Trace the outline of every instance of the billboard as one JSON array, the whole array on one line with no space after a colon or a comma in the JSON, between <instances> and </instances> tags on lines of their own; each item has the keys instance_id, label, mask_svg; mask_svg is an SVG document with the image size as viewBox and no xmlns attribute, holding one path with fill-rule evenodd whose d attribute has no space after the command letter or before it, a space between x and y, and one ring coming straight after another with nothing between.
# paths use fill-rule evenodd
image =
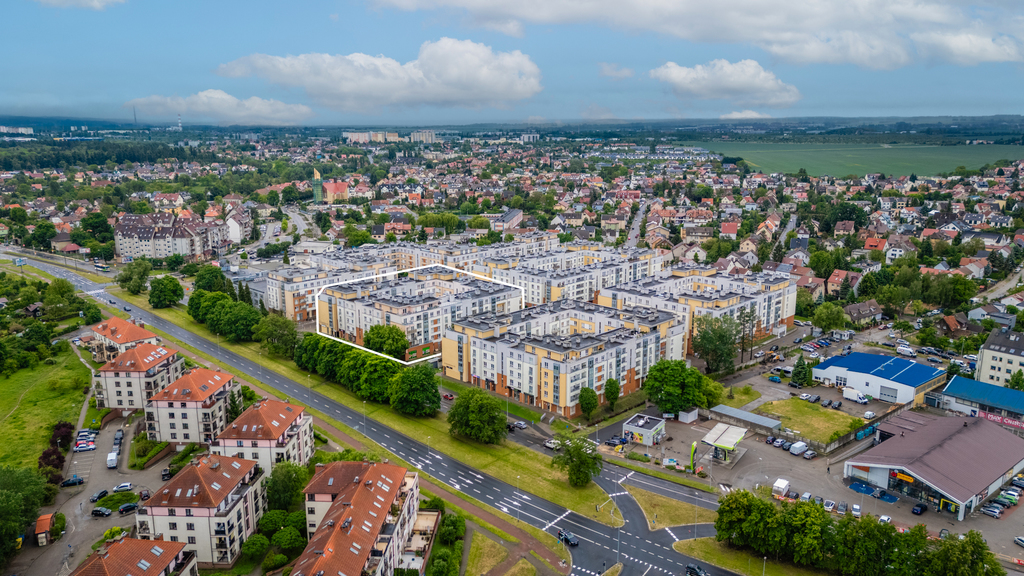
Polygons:
<instances>
[{"instance_id":1,"label":"billboard","mask_svg":"<svg viewBox=\"0 0 1024 576\"><path fill-rule=\"evenodd\" d=\"M81 254L87 254L91 253L91 249L87 247L81 247L78 252Z\"/></svg>"},{"instance_id":2,"label":"billboard","mask_svg":"<svg viewBox=\"0 0 1024 576\"><path fill-rule=\"evenodd\" d=\"M978 416L984 418L992 422L1005 426L1018 429L1024 429L1024 422L1016 418L1006 417L978 410Z\"/></svg>"},{"instance_id":3,"label":"billboard","mask_svg":"<svg viewBox=\"0 0 1024 576\"><path fill-rule=\"evenodd\" d=\"M26 263L26 259L24 258L16 258L14 261L16 266L24 266Z\"/></svg>"}]
</instances>

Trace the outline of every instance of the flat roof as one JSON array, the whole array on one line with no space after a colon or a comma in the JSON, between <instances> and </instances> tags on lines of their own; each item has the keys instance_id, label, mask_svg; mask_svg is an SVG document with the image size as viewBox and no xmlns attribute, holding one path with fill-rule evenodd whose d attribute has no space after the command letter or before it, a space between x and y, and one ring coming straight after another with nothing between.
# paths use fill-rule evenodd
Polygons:
<instances>
[{"instance_id":1,"label":"flat roof","mask_svg":"<svg viewBox=\"0 0 1024 576\"><path fill-rule=\"evenodd\" d=\"M879 430L894 435L888 439L847 461L850 465L902 468L962 504L981 493L995 481L1024 461L1024 439L985 419L972 417L940 417L921 412L908 411L878 426Z\"/></svg>"},{"instance_id":2,"label":"flat roof","mask_svg":"<svg viewBox=\"0 0 1024 576\"><path fill-rule=\"evenodd\" d=\"M739 443L745 436L747 429L730 425L725 423L718 423L714 427L702 440L703 443L720 448L728 450L734 450Z\"/></svg>"},{"instance_id":3,"label":"flat roof","mask_svg":"<svg viewBox=\"0 0 1024 576\"><path fill-rule=\"evenodd\" d=\"M722 404L709 409L714 412L770 429L781 429L781 421L774 420L754 413L735 408Z\"/></svg>"},{"instance_id":4,"label":"flat roof","mask_svg":"<svg viewBox=\"0 0 1024 576\"><path fill-rule=\"evenodd\" d=\"M834 367L844 368L851 372L868 374L917 388L945 374L945 370L924 365L904 358L855 352L847 356L834 356L814 367L815 371Z\"/></svg>"},{"instance_id":5,"label":"flat roof","mask_svg":"<svg viewBox=\"0 0 1024 576\"><path fill-rule=\"evenodd\" d=\"M955 376L945 387L943 394L959 399L973 402L1019 414L1024 414L1024 392L998 385L990 384L959 376Z\"/></svg>"},{"instance_id":6,"label":"flat roof","mask_svg":"<svg viewBox=\"0 0 1024 576\"><path fill-rule=\"evenodd\" d=\"M660 424L664 424L665 420L661 418L643 414L636 414L624 423L626 426L648 430L654 430Z\"/></svg>"}]
</instances>

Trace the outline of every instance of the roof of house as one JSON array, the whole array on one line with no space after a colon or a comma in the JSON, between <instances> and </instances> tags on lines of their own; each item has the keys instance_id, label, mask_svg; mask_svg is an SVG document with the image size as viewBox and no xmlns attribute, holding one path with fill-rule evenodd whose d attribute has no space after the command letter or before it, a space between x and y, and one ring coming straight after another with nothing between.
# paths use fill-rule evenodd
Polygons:
<instances>
[{"instance_id":1,"label":"roof of house","mask_svg":"<svg viewBox=\"0 0 1024 576\"><path fill-rule=\"evenodd\" d=\"M388 515L389 509L403 486L407 469L392 464L360 462L333 462L318 467L305 492L338 494L307 546L294 565L293 576L312 576L318 574L344 574L353 576L362 573Z\"/></svg>"},{"instance_id":2,"label":"roof of house","mask_svg":"<svg viewBox=\"0 0 1024 576\"><path fill-rule=\"evenodd\" d=\"M919 387L945 374L944 370L920 364L904 358L855 352L845 356L834 356L814 367L814 371L825 370L832 367L845 368L850 372L866 374L886 379L896 383L915 387Z\"/></svg>"},{"instance_id":3,"label":"roof of house","mask_svg":"<svg viewBox=\"0 0 1024 576\"><path fill-rule=\"evenodd\" d=\"M848 460L848 464L902 468L962 503L989 487L993 481L1016 467L1024 458L1024 440L998 425L981 418L965 417L941 417L919 412L908 411L879 425L879 430L894 435L876 446Z\"/></svg>"},{"instance_id":4,"label":"roof of house","mask_svg":"<svg viewBox=\"0 0 1024 576\"><path fill-rule=\"evenodd\" d=\"M299 406L276 400L263 400L253 404L234 420L235 421L216 438L220 440L241 439L257 440L262 439L268 440L280 438L296 419L301 418L304 408Z\"/></svg>"},{"instance_id":5,"label":"roof of house","mask_svg":"<svg viewBox=\"0 0 1024 576\"><path fill-rule=\"evenodd\" d=\"M734 222L727 222L721 224L721 234L732 234L734 235L738 233L739 224Z\"/></svg>"},{"instance_id":6,"label":"roof of house","mask_svg":"<svg viewBox=\"0 0 1024 576\"><path fill-rule=\"evenodd\" d=\"M149 343L141 343L119 355L99 369L100 372L117 371L145 371L177 353L177 350Z\"/></svg>"},{"instance_id":7,"label":"roof of house","mask_svg":"<svg viewBox=\"0 0 1024 576\"><path fill-rule=\"evenodd\" d=\"M881 308L877 303L875 299L871 299L865 302L851 304L843 308L844 312L850 316L852 321L856 322L861 319L874 316L881 314Z\"/></svg>"},{"instance_id":8,"label":"roof of house","mask_svg":"<svg viewBox=\"0 0 1024 576\"><path fill-rule=\"evenodd\" d=\"M211 454L202 456L192 463L182 469L158 490L146 504L150 507L216 508L257 465L256 461Z\"/></svg>"},{"instance_id":9,"label":"roof of house","mask_svg":"<svg viewBox=\"0 0 1024 576\"><path fill-rule=\"evenodd\" d=\"M111 317L109 320L93 326L92 329L97 335L102 336L114 342L119 343L137 342L149 339L155 339L156 335L149 331L132 323L117 317Z\"/></svg>"},{"instance_id":10,"label":"roof of house","mask_svg":"<svg viewBox=\"0 0 1024 576\"><path fill-rule=\"evenodd\" d=\"M185 374L166 388L152 397L152 401L202 401L216 393L231 381L234 375L204 368L195 368Z\"/></svg>"},{"instance_id":11,"label":"roof of house","mask_svg":"<svg viewBox=\"0 0 1024 576\"><path fill-rule=\"evenodd\" d=\"M186 544L182 542L140 540L131 538L124 538L111 544L105 549L101 549L86 558L70 576L152 576L167 572L170 565L183 550Z\"/></svg>"},{"instance_id":12,"label":"roof of house","mask_svg":"<svg viewBox=\"0 0 1024 576\"><path fill-rule=\"evenodd\" d=\"M1015 414L1024 414L1024 392L998 385L989 384L961 376L955 376L944 389L942 393L965 401L969 401L995 408L1006 410Z\"/></svg>"}]
</instances>

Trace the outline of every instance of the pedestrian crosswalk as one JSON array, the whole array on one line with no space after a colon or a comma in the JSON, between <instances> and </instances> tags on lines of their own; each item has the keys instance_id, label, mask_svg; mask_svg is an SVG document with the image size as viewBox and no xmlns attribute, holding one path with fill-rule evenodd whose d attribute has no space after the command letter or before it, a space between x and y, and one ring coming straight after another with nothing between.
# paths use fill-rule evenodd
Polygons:
<instances>
[{"instance_id":1,"label":"pedestrian crosswalk","mask_svg":"<svg viewBox=\"0 0 1024 576\"><path fill-rule=\"evenodd\" d=\"M718 485L720 489L724 494L728 494L735 490L734 489L731 485L723 484L719 483L721 484Z\"/></svg>"}]
</instances>

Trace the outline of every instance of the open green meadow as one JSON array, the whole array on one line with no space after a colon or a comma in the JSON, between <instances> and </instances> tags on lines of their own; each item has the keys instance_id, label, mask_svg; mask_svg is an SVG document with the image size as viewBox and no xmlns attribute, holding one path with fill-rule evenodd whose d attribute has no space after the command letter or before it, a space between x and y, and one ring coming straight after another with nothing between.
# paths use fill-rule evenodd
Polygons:
<instances>
[{"instance_id":1,"label":"open green meadow","mask_svg":"<svg viewBox=\"0 0 1024 576\"><path fill-rule=\"evenodd\" d=\"M944 172L952 172L960 165L972 170L1000 159L1018 160L1024 158L1024 147L1003 145L951 146L859 144L806 144L726 142L697 142L689 144L703 147L726 156L741 156L754 168L767 173L774 172L796 173L802 167L812 176L844 176L850 174L882 173L887 174L929 176Z\"/></svg>"}]
</instances>

